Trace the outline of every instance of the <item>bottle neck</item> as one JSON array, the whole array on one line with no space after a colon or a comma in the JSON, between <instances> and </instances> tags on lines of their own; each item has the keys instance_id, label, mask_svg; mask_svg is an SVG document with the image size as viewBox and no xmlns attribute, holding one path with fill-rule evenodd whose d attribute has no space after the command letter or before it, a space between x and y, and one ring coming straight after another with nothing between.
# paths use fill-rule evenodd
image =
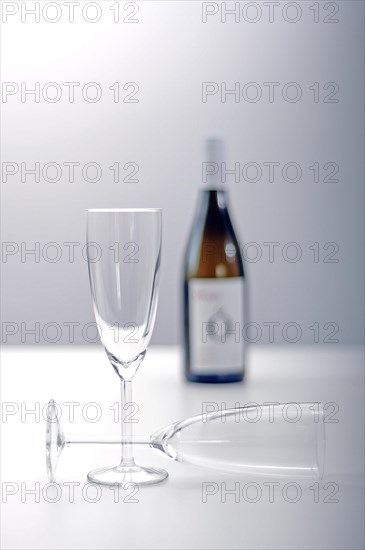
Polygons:
<instances>
[{"instance_id":1,"label":"bottle neck","mask_svg":"<svg viewBox=\"0 0 365 550\"><path fill-rule=\"evenodd\" d=\"M220 189L209 189L200 191L200 200L187 251L186 266L187 277L197 277L210 278L243 276L243 268L241 259L239 255L239 247L231 221L227 205L227 193ZM227 245L229 250L227 253Z\"/></svg>"},{"instance_id":2,"label":"bottle neck","mask_svg":"<svg viewBox=\"0 0 365 550\"><path fill-rule=\"evenodd\" d=\"M200 201L201 205L201 213L221 216L227 214L228 201L228 197L226 191L222 189L214 188L209 188L201 191L201 197Z\"/></svg>"}]
</instances>

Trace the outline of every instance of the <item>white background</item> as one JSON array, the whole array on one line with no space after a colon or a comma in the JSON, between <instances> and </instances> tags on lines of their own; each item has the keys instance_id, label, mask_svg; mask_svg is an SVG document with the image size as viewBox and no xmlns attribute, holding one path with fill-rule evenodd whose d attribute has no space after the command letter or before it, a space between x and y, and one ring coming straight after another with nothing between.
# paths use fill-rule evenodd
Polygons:
<instances>
[{"instance_id":1,"label":"white background","mask_svg":"<svg viewBox=\"0 0 365 550\"><path fill-rule=\"evenodd\" d=\"M183 256L202 180L203 140L210 135L226 140L227 166L257 162L263 169L262 179L256 183L227 179L233 219L241 245L257 242L263 258L256 262L245 262L250 284L251 321L259 323L263 333L257 342L268 343L268 332L263 322L280 322L274 343L285 343L281 331L286 322L297 322L302 328L301 343L314 344L313 323L320 323L320 342L333 331L324 325L334 321L340 329L335 337L345 344L363 341L363 95L363 2L337 2L338 14L320 4L319 23L315 23L312 2L300 2L292 9L281 2L270 24L268 8L261 5L262 12L255 24L246 21L255 17L255 7L236 23L232 15L222 24L220 11L203 23L201 2L138 2L137 24L122 21L133 9L120 2L120 23L113 23L112 2L99 1L100 21L89 24L82 16L83 0L75 11L75 23L68 23L68 9L59 1L60 21L52 24L44 20L58 16L52 5L38 23L23 10L34 8L34 2L2 2L3 16L6 4L20 8L2 24L2 80L32 89L38 81L42 90L49 81L59 83L63 93L59 102L35 101L31 94L22 102L20 92L6 97L2 104L3 126L2 161L19 165L19 172L2 183L2 237L20 251L3 259L2 321L15 323L14 335L3 336L3 343L35 343L35 337L24 332L40 324L40 343L47 343L58 334L42 335L42 330L50 321L59 325L61 344L70 342L65 322L81 323L75 331L75 343L84 343L82 327L93 320L86 265L80 251L85 241L85 210L89 207L162 207L164 211L163 252L161 288L154 343L177 343L180 338ZM213 82L232 88L235 83L259 82L263 98L256 103L236 102L231 94L223 104L219 93L202 103L202 82ZM20 168L22 161L30 168L56 161L63 169L60 181L50 184L42 176L37 184L31 174L22 183ZM317 161L322 166L330 161L339 164L338 183L314 183L310 166ZM138 183L115 183L109 165L132 162L139 164ZM127 81L139 84L138 103L114 103L110 87L117 81L122 88ZM323 103L323 97L331 91L321 92L319 103L313 103L312 83L337 82L339 103ZM295 104L282 100L282 86L293 80L302 87L303 98ZM281 177L282 166L289 162L297 162L304 172L299 183L288 183ZM94 104L83 100L80 89L88 82L98 82L104 95ZM80 168L90 161L99 164L104 174L95 184L83 180ZM283 259L287 242L297 242L303 255L295 264ZM270 184L264 162L281 162L277 178ZM337 263L324 263L324 257L334 249L323 247L331 241L338 245ZM264 82L280 82L273 104L269 102ZM33 249L38 242L41 251L39 264L31 254L22 259L21 248ZM64 162L79 162L74 183L70 183ZM62 255L56 264L46 260L56 252L46 247L51 241L58 244ZM69 103L65 82L79 82L73 103ZM76 242L75 261L70 264L66 242ZM277 242L274 261L270 264L266 242ZM317 264L310 246L319 242L320 258ZM284 20L295 17L298 8L302 14L295 24ZM255 258L255 247L247 249L248 257ZM339 23L324 23L324 18L339 19ZM86 13L89 18L96 18L92 7ZM321 181L328 172L321 171Z\"/></svg>"}]
</instances>

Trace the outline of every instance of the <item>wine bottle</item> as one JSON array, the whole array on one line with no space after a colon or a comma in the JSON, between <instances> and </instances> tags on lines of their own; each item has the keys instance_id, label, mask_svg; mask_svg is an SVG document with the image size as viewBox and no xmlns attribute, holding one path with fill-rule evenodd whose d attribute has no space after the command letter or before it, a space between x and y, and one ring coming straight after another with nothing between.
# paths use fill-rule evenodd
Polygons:
<instances>
[{"instance_id":1,"label":"wine bottle","mask_svg":"<svg viewBox=\"0 0 365 550\"><path fill-rule=\"evenodd\" d=\"M223 154L223 143L219 140L207 140L207 162L203 164L203 173L207 174L208 187L200 192L199 204L188 243L185 258L184 303L185 370L188 381L212 383L234 382L242 380L244 375L244 345L243 336L244 314L244 272L240 248L231 221L227 204L227 193L223 188L220 177Z\"/></svg>"}]
</instances>

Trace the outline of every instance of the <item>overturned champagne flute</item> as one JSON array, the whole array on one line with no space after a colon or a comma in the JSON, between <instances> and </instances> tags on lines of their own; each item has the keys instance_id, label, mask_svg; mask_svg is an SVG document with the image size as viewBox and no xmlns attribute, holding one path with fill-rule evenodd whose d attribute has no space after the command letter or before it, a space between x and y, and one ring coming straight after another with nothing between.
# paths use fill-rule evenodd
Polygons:
<instances>
[{"instance_id":1,"label":"overturned champagne flute","mask_svg":"<svg viewBox=\"0 0 365 550\"><path fill-rule=\"evenodd\" d=\"M119 445L128 444L148 446L159 451L173 460L227 473L239 474L245 476L303 479L320 479L324 472L325 446L324 411L322 403L298 403L257 405L221 410L192 417L172 424L150 435L100 436L64 434L59 423L56 404L52 399L47 408L46 448L47 471L50 480L54 482L58 460L65 446L85 444L102 444Z\"/></svg>"}]
</instances>

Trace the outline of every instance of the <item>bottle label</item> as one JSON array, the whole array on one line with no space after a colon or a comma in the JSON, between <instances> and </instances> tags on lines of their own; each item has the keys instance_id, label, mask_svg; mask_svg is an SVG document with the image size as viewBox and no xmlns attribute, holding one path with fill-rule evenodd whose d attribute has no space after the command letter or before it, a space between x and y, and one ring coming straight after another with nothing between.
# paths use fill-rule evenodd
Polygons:
<instances>
[{"instance_id":1,"label":"bottle label","mask_svg":"<svg viewBox=\"0 0 365 550\"><path fill-rule=\"evenodd\" d=\"M195 374L230 374L242 372L244 363L244 341L243 337L244 301L243 277L233 277L232 278L212 279L198 278L189 280L189 325L190 359L191 371Z\"/></svg>"}]
</instances>

